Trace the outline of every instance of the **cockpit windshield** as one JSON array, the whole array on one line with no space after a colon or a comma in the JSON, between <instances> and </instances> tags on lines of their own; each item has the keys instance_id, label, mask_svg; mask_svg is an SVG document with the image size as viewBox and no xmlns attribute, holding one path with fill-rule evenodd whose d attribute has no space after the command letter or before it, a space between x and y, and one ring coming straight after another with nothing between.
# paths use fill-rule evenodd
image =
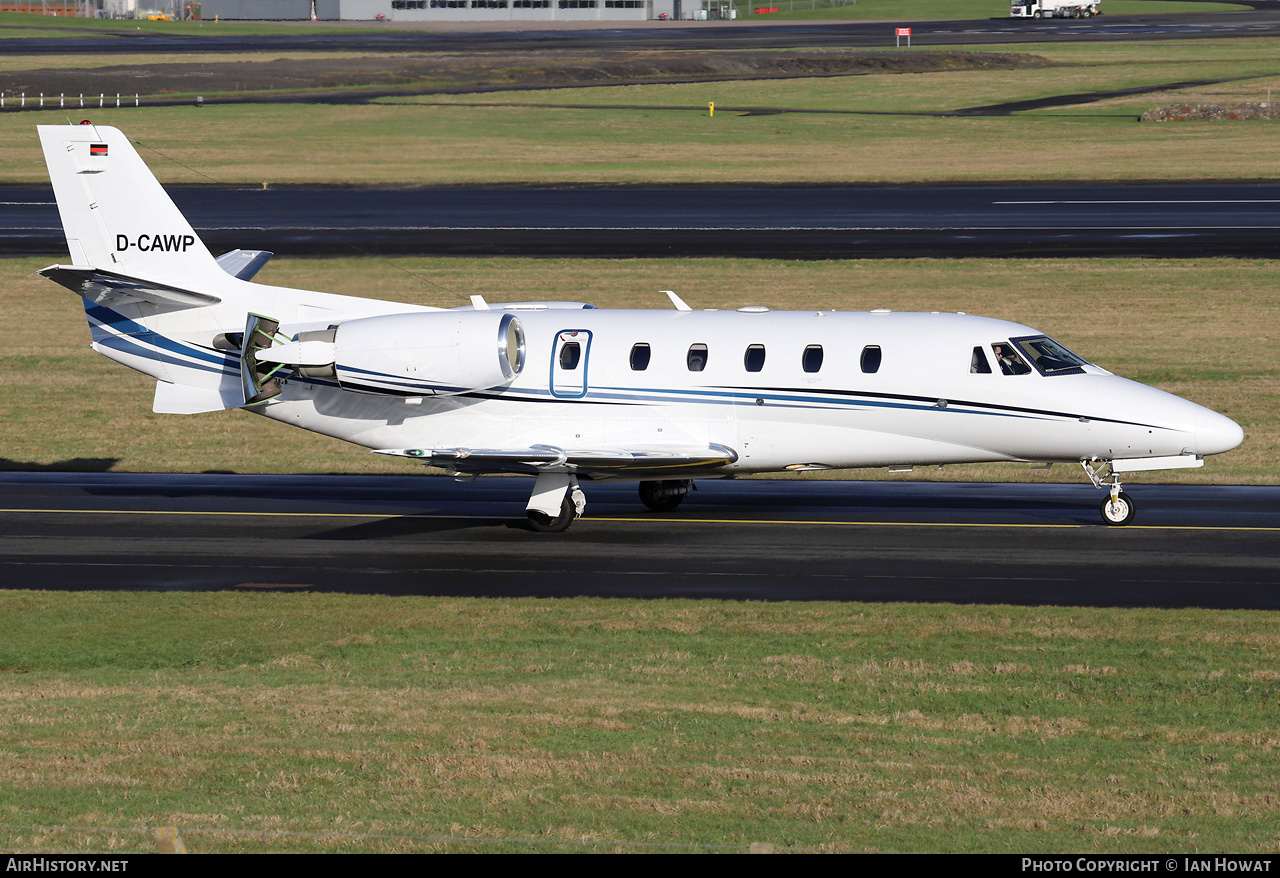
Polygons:
<instances>
[{"instance_id":1,"label":"cockpit windshield","mask_svg":"<svg viewBox=\"0 0 1280 878\"><path fill-rule=\"evenodd\" d=\"M1043 375L1079 374L1083 372L1082 366L1088 365L1087 361L1073 353L1057 342L1045 336L1015 338L1011 340L1026 356Z\"/></svg>"}]
</instances>

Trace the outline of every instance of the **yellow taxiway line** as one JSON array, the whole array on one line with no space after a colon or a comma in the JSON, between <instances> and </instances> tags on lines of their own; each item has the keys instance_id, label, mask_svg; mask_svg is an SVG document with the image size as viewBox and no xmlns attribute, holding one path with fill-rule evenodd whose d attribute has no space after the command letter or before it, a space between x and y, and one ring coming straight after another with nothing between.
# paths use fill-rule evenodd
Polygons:
<instances>
[{"instance_id":1,"label":"yellow taxiway line","mask_svg":"<svg viewBox=\"0 0 1280 878\"><path fill-rule=\"evenodd\" d=\"M1055 529L1096 529L1104 525L1080 524L879 521L841 521L795 520L626 517L583 517L582 521L599 522L716 524L894 527L951 528ZM0 513L27 514L137 515L188 516L228 516L251 517L394 519L430 518L501 518L496 516L433 515L383 513L344 513L229 511L45 509L0 508ZM1237 531L1278 532L1280 527L1244 526L1130 525L1114 530L1207 531Z\"/></svg>"}]
</instances>

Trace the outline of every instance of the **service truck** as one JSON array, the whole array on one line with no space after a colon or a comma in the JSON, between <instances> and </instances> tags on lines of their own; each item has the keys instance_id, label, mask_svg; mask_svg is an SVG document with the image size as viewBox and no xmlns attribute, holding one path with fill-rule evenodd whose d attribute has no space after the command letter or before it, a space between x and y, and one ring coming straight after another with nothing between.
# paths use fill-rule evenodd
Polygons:
<instances>
[{"instance_id":1,"label":"service truck","mask_svg":"<svg viewBox=\"0 0 1280 878\"><path fill-rule=\"evenodd\" d=\"M1085 0L1017 0L1011 7L1011 16L1030 18L1085 18L1101 14L1099 7L1099 0L1092 2Z\"/></svg>"}]
</instances>

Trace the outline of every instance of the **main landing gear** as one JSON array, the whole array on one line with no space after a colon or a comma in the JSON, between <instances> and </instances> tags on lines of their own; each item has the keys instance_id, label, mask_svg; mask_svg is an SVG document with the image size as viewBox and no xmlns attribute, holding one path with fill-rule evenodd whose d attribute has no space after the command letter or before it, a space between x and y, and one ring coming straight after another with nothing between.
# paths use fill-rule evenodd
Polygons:
<instances>
[{"instance_id":1,"label":"main landing gear","mask_svg":"<svg viewBox=\"0 0 1280 878\"><path fill-rule=\"evenodd\" d=\"M1103 520L1109 526L1128 526L1135 518L1136 506L1131 497L1122 491L1119 474L1110 469L1111 463L1107 463L1108 472L1102 472L1100 467L1095 467L1088 461L1082 459L1081 464L1095 487L1109 490L1109 496L1103 500L1100 509ZM1110 484L1105 483L1106 478L1110 478Z\"/></svg>"},{"instance_id":2,"label":"main landing gear","mask_svg":"<svg viewBox=\"0 0 1280 878\"><path fill-rule=\"evenodd\" d=\"M560 473L545 473L538 476L526 510L530 528L536 532L545 533L561 533L568 529L574 520L581 517L586 505L585 496L575 475Z\"/></svg>"},{"instance_id":3,"label":"main landing gear","mask_svg":"<svg viewBox=\"0 0 1280 878\"><path fill-rule=\"evenodd\" d=\"M529 529L541 533L560 533L566 531L574 521L582 516L586 504L585 497L576 476L565 473L545 473L538 476L526 508ZM678 507L693 488L693 481L685 480L644 481L639 484L640 501L649 509L656 512L670 511Z\"/></svg>"},{"instance_id":4,"label":"main landing gear","mask_svg":"<svg viewBox=\"0 0 1280 878\"><path fill-rule=\"evenodd\" d=\"M693 482L689 480L664 480L662 481L643 481L639 483L639 496L642 503L649 509L656 512L663 512L672 511L680 505L693 487Z\"/></svg>"}]
</instances>

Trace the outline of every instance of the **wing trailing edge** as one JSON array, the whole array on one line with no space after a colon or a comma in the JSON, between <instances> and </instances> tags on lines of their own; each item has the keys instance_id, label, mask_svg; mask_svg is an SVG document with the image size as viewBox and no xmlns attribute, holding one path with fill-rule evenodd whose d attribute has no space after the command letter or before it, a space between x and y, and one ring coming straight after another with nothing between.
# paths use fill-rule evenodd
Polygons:
<instances>
[{"instance_id":1,"label":"wing trailing edge","mask_svg":"<svg viewBox=\"0 0 1280 878\"><path fill-rule=\"evenodd\" d=\"M727 446L712 444L705 446L680 448L668 447L657 449L566 449L549 445L534 445L521 449L482 449L460 448L438 449L379 449L374 453L408 458L456 472L469 474L566 472L598 477L645 475L653 476L711 470L736 462L739 454Z\"/></svg>"}]
</instances>

